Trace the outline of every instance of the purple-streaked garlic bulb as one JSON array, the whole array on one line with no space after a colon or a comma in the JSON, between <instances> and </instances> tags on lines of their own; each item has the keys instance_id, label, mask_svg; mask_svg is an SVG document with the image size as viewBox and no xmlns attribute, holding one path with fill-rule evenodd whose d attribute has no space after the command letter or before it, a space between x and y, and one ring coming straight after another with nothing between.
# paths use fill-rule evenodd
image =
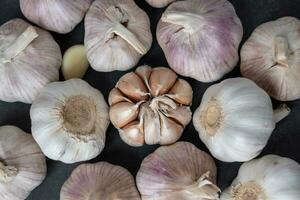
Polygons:
<instances>
[{"instance_id":1,"label":"purple-streaked garlic bulb","mask_svg":"<svg viewBox=\"0 0 300 200\"><path fill-rule=\"evenodd\" d=\"M133 0L95 0L87 14L85 20L85 45L87 52L87 57L92 67L97 71L101 71L106 72L118 70L126 70L135 66L143 55L150 49L152 42L152 35L150 29L150 22L146 13L136 5Z\"/></svg>"},{"instance_id":2,"label":"purple-streaked garlic bulb","mask_svg":"<svg viewBox=\"0 0 300 200\"><path fill-rule=\"evenodd\" d=\"M21 19L13 19L4 24L0 28L0 78L1 82L0 87L0 100L10 102L14 102L18 101L26 103L30 103L34 100L41 90L47 83L58 80L59 76L59 68L62 61L62 57L60 49L58 45L49 33L39 28L32 26L23 20Z\"/></svg>"},{"instance_id":3,"label":"purple-streaked garlic bulb","mask_svg":"<svg viewBox=\"0 0 300 200\"><path fill-rule=\"evenodd\" d=\"M217 200L219 195L219 188L215 185L216 179L216 167L213 159L206 153L200 150L192 144L187 142L179 142L172 145L158 148L155 152L146 157L143 161L136 177L137 186L143 200Z\"/></svg>"},{"instance_id":4,"label":"purple-streaked garlic bulb","mask_svg":"<svg viewBox=\"0 0 300 200\"><path fill-rule=\"evenodd\" d=\"M199 81L206 82L211 82L219 79L234 68L239 59L238 48L242 38L243 32L242 24L230 2L226 0L188 0L184 1L176 1L169 6L163 14L158 24L157 31L157 39L165 54L167 60L171 68L180 75L191 77Z\"/></svg>"},{"instance_id":5,"label":"purple-streaked garlic bulb","mask_svg":"<svg viewBox=\"0 0 300 200\"><path fill-rule=\"evenodd\" d=\"M45 178L47 169L46 164L45 158L41 150L34 140L31 135L26 133L20 129L16 127L12 126L2 126L0 129L0 200L22 200L26 199L33 189L40 185Z\"/></svg>"},{"instance_id":6,"label":"purple-streaked garlic bulb","mask_svg":"<svg viewBox=\"0 0 300 200\"><path fill-rule=\"evenodd\" d=\"M69 32L73 30L77 24L81 22L85 14L89 8L91 4L92 0L20 0L20 4L21 10L25 17L32 22L48 30L64 34Z\"/></svg>"},{"instance_id":7,"label":"purple-streaked garlic bulb","mask_svg":"<svg viewBox=\"0 0 300 200\"><path fill-rule=\"evenodd\" d=\"M192 96L193 92L191 87L187 81L178 78L175 72L168 68L162 67L152 68L148 66L140 66L133 72L128 73L121 77L116 86L110 93L109 98L110 111L109 112L111 122L119 131L120 136L124 142L132 146L141 146L146 143L150 145L155 144L167 145L176 142L180 137L185 127L191 121L191 115L190 106L192 102Z\"/></svg>"},{"instance_id":8,"label":"purple-streaked garlic bulb","mask_svg":"<svg viewBox=\"0 0 300 200\"><path fill-rule=\"evenodd\" d=\"M161 8L166 6L171 3L175 1L176 0L146 0L147 3L152 6L157 8Z\"/></svg>"},{"instance_id":9,"label":"purple-streaked garlic bulb","mask_svg":"<svg viewBox=\"0 0 300 200\"><path fill-rule=\"evenodd\" d=\"M60 200L125 200L140 200L140 196L136 188L135 184L134 179L130 173L124 168L120 166L110 164L106 162L101 162L94 164L83 164L77 167L72 173L70 177L64 184L61 190L60 196Z\"/></svg>"},{"instance_id":10,"label":"purple-streaked garlic bulb","mask_svg":"<svg viewBox=\"0 0 300 200\"><path fill-rule=\"evenodd\" d=\"M246 77L253 80L271 96L277 100L286 101L295 100L300 98L300 23L299 19L292 17L284 17L273 21L265 23L256 28L250 37L243 46L241 52L241 73Z\"/></svg>"}]
</instances>

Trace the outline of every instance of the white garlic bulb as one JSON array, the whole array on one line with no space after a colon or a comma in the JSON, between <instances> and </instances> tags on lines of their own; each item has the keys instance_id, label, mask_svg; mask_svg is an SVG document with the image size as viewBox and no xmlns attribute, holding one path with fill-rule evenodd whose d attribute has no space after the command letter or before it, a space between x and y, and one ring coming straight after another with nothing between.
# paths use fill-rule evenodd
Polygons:
<instances>
[{"instance_id":1,"label":"white garlic bulb","mask_svg":"<svg viewBox=\"0 0 300 200\"><path fill-rule=\"evenodd\" d=\"M107 72L117 70L126 70L136 65L141 57L150 49L152 42L152 35L150 29L150 22L146 13L136 5L133 0L95 0L88 12L85 19L85 45L87 52L87 56L92 68L93 68L97 71Z\"/></svg>"},{"instance_id":2,"label":"white garlic bulb","mask_svg":"<svg viewBox=\"0 0 300 200\"><path fill-rule=\"evenodd\" d=\"M103 96L99 91L92 87L86 82L80 79L71 79L64 82L56 82L48 84L42 91L38 97L33 103L30 110L30 115L32 123L32 134L34 138L40 146L44 154L51 159L61 161L65 163L71 163L88 160L93 158L100 154L105 144L105 136L106 130L109 124L108 107Z\"/></svg>"},{"instance_id":3,"label":"white garlic bulb","mask_svg":"<svg viewBox=\"0 0 300 200\"><path fill-rule=\"evenodd\" d=\"M92 0L50 0L20 0L20 7L22 12L27 19L31 21L48 30L64 34L69 32L73 30L77 24L81 22L85 14L89 8Z\"/></svg>"},{"instance_id":4,"label":"white garlic bulb","mask_svg":"<svg viewBox=\"0 0 300 200\"><path fill-rule=\"evenodd\" d=\"M1 82L0 91L0 100L10 102L14 102L18 101L26 103L30 103L33 101L40 91L47 83L58 80L59 76L59 68L62 61L62 57L60 49L58 45L49 33L43 30L33 26L21 19L13 19L4 24L0 28L0 78Z\"/></svg>"},{"instance_id":5,"label":"white garlic bulb","mask_svg":"<svg viewBox=\"0 0 300 200\"><path fill-rule=\"evenodd\" d=\"M195 127L199 134L200 138L208 148L214 157L222 161L229 162L233 162L237 161L241 162L250 160L259 155L262 150L265 146L272 132L275 127L275 123L278 122L289 114L290 110L285 106L279 107L273 114L272 103L269 96L251 80L244 78L231 78L223 81L208 88L203 97L201 104L194 114L193 121Z\"/></svg>"},{"instance_id":6,"label":"white garlic bulb","mask_svg":"<svg viewBox=\"0 0 300 200\"><path fill-rule=\"evenodd\" d=\"M152 6L157 8L161 8L166 6L171 3L175 1L176 0L146 0L146 2Z\"/></svg>"},{"instance_id":7,"label":"white garlic bulb","mask_svg":"<svg viewBox=\"0 0 300 200\"><path fill-rule=\"evenodd\" d=\"M268 155L258 159L256 159L243 164L239 170L238 175L235 179L230 187L223 192L221 196L221 200L300 200L300 166L298 163L291 159L274 155Z\"/></svg>"},{"instance_id":8,"label":"white garlic bulb","mask_svg":"<svg viewBox=\"0 0 300 200\"><path fill-rule=\"evenodd\" d=\"M300 29L300 20L293 17L284 17L273 21L265 23L256 28L249 39L244 44L241 51L241 73L246 77L253 80L271 96L277 100L286 101L295 100L300 98L300 40L300 35L298 33Z\"/></svg>"},{"instance_id":9,"label":"white garlic bulb","mask_svg":"<svg viewBox=\"0 0 300 200\"><path fill-rule=\"evenodd\" d=\"M2 126L0 129L0 194L1 200L22 200L26 199L33 189L40 185L45 178L47 169L46 164L45 158L39 147L35 142L31 135L24 132L20 129L16 127L12 126Z\"/></svg>"},{"instance_id":10,"label":"white garlic bulb","mask_svg":"<svg viewBox=\"0 0 300 200\"><path fill-rule=\"evenodd\" d=\"M163 67L152 68L148 66L140 66L133 72L128 73L121 77L116 86L110 93L109 98L110 111L109 112L111 122L118 130L123 141L132 146L142 146L144 143L149 144L157 144L166 145L176 142L180 137L186 125L190 122L192 114L189 107L192 102L192 96L193 92L189 83L182 79L179 79L173 71L167 68Z\"/></svg>"},{"instance_id":11,"label":"white garlic bulb","mask_svg":"<svg viewBox=\"0 0 300 200\"><path fill-rule=\"evenodd\" d=\"M216 167L212 158L206 153L200 150L190 143L186 142L179 142L169 146L164 146L159 148L153 153L146 157L143 161L137 175L136 180L138 189L142 196L142 200L211 200L217 200L218 199L219 188L215 185L216 179Z\"/></svg>"},{"instance_id":12,"label":"white garlic bulb","mask_svg":"<svg viewBox=\"0 0 300 200\"><path fill-rule=\"evenodd\" d=\"M158 24L157 31L157 39L165 54L167 60L171 68L180 75L191 77L199 81L208 82L218 80L233 69L239 60L238 48L242 38L243 30L241 22L236 13L231 3L226 0L188 0L184 1L177 1L173 3L167 8Z\"/></svg>"},{"instance_id":13,"label":"white garlic bulb","mask_svg":"<svg viewBox=\"0 0 300 200\"><path fill-rule=\"evenodd\" d=\"M125 168L107 163L108 162L101 162L94 164L83 164L77 167L72 173L69 179L66 181L61 190L60 196L60 200L126 200L140 200L140 196L136 188L134 180L132 176Z\"/></svg>"}]
</instances>

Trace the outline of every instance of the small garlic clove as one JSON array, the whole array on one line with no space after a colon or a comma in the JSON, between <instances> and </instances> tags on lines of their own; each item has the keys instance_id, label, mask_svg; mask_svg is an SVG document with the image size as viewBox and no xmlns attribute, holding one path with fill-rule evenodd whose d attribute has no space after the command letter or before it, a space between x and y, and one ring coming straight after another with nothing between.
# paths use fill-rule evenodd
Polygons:
<instances>
[{"instance_id":1,"label":"small garlic clove","mask_svg":"<svg viewBox=\"0 0 300 200\"><path fill-rule=\"evenodd\" d=\"M133 121L121 129L119 131L121 139L126 143L132 146L137 147L141 146L145 143L144 140L144 133L142 132L142 128L140 122L138 121Z\"/></svg>"},{"instance_id":2,"label":"small garlic clove","mask_svg":"<svg viewBox=\"0 0 300 200\"><path fill-rule=\"evenodd\" d=\"M178 106L175 110L171 110L167 112L162 113L167 117L175 121L176 122L178 122L181 126L185 126L191 121L192 117L192 113L189 107L183 106Z\"/></svg>"},{"instance_id":3,"label":"small garlic clove","mask_svg":"<svg viewBox=\"0 0 300 200\"><path fill-rule=\"evenodd\" d=\"M157 67L159 68L154 68L151 74L149 81L150 90L151 94L155 97L166 93L169 91L176 81L177 77L176 73L169 69L164 67Z\"/></svg>"},{"instance_id":4,"label":"small garlic clove","mask_svg":"<svg viewBox=\"0 0 300 200\"><path fill-rule=\"evenodd\" d=\"M108 101L110 106L111 106L120 102L128 102L132 103L133 102L129 99L125 97L124 96L119 89L115 88L113 88L110 93L109 96Z\"/></svg>"},{"instance_id":5,"label":"small garlic clove","mask_svg":"<svg viewBox=\"0 0 300 200\"><path fill-rule=\"evenodd\" d=\"M184 105L191 105L193 97L193 92L192 88L188 82L182 79L178 79L175 84L171 89L166 96L167 96L173 99L177 102Z\"/></svg>"},{"instance_id":6,"label":"small garlic clove","mask_svg":"<svg viewBox=\"0 0 300 200\"><path fill-rule=\"evenodd\" d=\"M152 72L152 68L146 65L142 66L141 66L136 69L135 72L144 82L148 89L149 90L150 90L149 83L149 79Z\"/></svg>"}]
</instances>

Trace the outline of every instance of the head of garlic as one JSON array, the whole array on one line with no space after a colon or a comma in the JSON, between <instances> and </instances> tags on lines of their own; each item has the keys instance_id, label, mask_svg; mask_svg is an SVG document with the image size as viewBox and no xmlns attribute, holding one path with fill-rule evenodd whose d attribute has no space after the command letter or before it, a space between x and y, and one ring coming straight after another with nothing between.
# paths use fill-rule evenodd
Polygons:
<instances>
[{"instance_id":1,"label":"head of garlic","mask_svg":"<svg viewBox=\"0 0 300 200\"><path fill-rule=\"evenodd\" d=\"M115 200L119 199L126 200L140 200L140 196L136 188L135 184L134 179L130 173L125 168L115 165L110 164L106 162L100 162L95 164L83 164L77 167L72 173L70 177L64 184L61 190L60 196L60 200L100 200Z\"/></svg>"},{"instance_id":2,"label":"head of garlic","mask_svg":"<svg viewBox=\"0 0 300 200\"><path fill-rule=\"evenodd\" d=\"M221 196L221 200L300 200L300 166L298 163L291 159L274 155L268 155L258 159L257 159L244 163L239 170L238 175L233 182L231 186L224 191Z\"/></svg>"},{"instance_id":3,"label":"head of garlic","mask_svg":"<svg viewBox=\"0 0 300 200\"><path fill-rule=\"evenodd\" d=\"M35 142L31 135L24 132L20 129L16 127L12 126L2 126L0 129L0 194L1 200L22 200L26 199L33 189L40 185L44 179L46 175L46 163L45 158L42 152L39 147Z\"/></svg>"},{"instance_id":4,"label":"head of garlic","mask_svg":"<svg viewBox=\"0 0 300 200\"><path fill-rule=\"evenodd\" d=\"M109 122L108 107L103 96L99 91L92 87L86 82L80 79L71 79L64 82L54 82L47 85L42 91L38 97L33 103L30 110L30 114L32 125L32 134L46 156L54 160L58 160L67 163L73 163L88 160L93 158L100 154L105 144L105 135Z\"/></svg>"},{"instance_id":5,"label":"head of garlic","mask_svg":"<svg viewBox=\"0 0 300 200\"><path fill-rule=\"evenodd\" d=\"M237 161L241 162L251 160L259 154L265 146L272 132L275 127L275 123L286 117L290 110L285 106L279 107L273 114L272 103L269 96L251 80L244 78L231 78L223 81L208 88L203 97L201 104L194 113L193 119L193 123L199 134L200 138L208 148L214 157L222 161L229 162L233 162Z\"/></svg>"},{"instance_id":6,"label":"head of garlic","mask_svg":"<svg viewBox=\"0 0 300 200\"><path fill-rule=\"evenodd\" d=\"M87 57L91 65L91 67L97 71L107 72L117 70L126 70L136 65L141 57L150 49L152 42L152 37L150 29L150 22L146 13L136 5L133 0L95 0L87 13L85 20L85 37L84 42L87 53Z\"/></svg>"},{"instance_id":7,"label":"head of garlic","mask_svg":"<svg viewBox=\"0 0 300 200\"><path fill-rule=\"evenodd\" d=\"M192 96L193 92L189 83L182 79L179 79L173 71L167 68L163 67L152 68L148 66L140 66L133 72L128 73L121 77L116 86L109 94L109 101L110 109L109 113L111 122L118 130L123 141L132 146L142 146L144 143L149 144L157 144L166 145L176 142L182 134L184 128L191 121L191 115L190 106L192 102Z\"/></svg>"},{"instance_id":8,"label":"head of garlic","mask_svg":"<svg viewBox=\"0 0 300 200\"><path fill-rule=\"evenodd\" d=\"M193 144L186 142L178 142L172 145L160 147L156 151L145 158L142 163L136 178L137 186L143 200L153 199L166 200L217 200L218 198L219 188L215 185L216 179L216 167L214 161L209 155L195 147Z\"/></svg>"},{"instance_id":9,"label":"head of garlic","mask_svg":"<svg viewBox=\"0 0 300 200\"><path fill-rule=\"evenodd\" d=\"M175 1L176 0L146 0L146 2L152 6L157 8L161 8L166 6L171 3Z\"/></svg>"},{"instance_id":10,"label":"head of garlic","mask_svg":"<svg viewBox=\"0 0 300 200\"><path fill-rule=\"evenodd\" d=\"M78 23L81 22L85 14L89 8L92 1L93 0L35 0L20 0L20 7L22 12L27 19L32 22L48 30L64 34L69 32L73 30Z\"/></svg>"},{"instance_id":11,"label":"head of garlic","mask_svg":"<svg viewBox=\"0 0 300 200\"><path fill-rule=\"evenodd\" d=\"M273 21L265 23L256 28L250 37L243 46L241 52L241 73L246 77L253 80L271 96L277 100L286 101L295 100L300 98L300 51L300 20L293 17L284 17Z\"/></svg>"},{"instance_id":12,"label":"head of garlic","mask_svg":"<svg viewBox=\"0 0 300 200\"><path fill-rule=\"evenodd\" d=\"M239 58L238 53L238 48L242 38L243 30L242 25L231 3L226 0L187 0L185 1L176 1L169 6L163 14L158 24L157 31L157 39L165 54L167 60L171 68L180 75L191 77L199 81L206 82L216 81L232 70L237 63Z\"/></svg>"},{"instance_id":13,"label":"head of garlic","mask_svg":"<svg viewBox=\"0 0 300 200\"><path fill-rule=\"evenodd\" d=\"M10 102L14 102L18 101L26 103L30 103L34 100L41 90L47 83L58 80L59 76L59 68L62 61L62 57L60 49L58 45L49 33L39 28L32 26L23 20L21 19L13 19L4 24L0 28L0 78L1 82L0 91L0 100Z\"/></svg>"}]
</instances>

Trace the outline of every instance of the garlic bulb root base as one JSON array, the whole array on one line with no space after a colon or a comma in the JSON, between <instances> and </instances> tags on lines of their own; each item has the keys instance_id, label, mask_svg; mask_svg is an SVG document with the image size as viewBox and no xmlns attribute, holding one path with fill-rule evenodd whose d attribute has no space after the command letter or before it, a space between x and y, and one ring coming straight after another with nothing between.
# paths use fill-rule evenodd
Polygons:
<instances>
[{"instance_id":1,"label":"garlic bulb root base","mask_svg":"<svg viewBox=\"0 0 300 200\"><path fill-rule=\"evenodd\" d=\"M11 181L18 173L18 169L14 166L9 166L3 165L5 164L0 161L0 183L6 183Z\"/></svg>"},{"instance_id":2,"label":"garlic bulb root base","mask_svg":"<svg viewBox=\"0 0 300 200\"><path fill-rule=\"evenodd\" d=\"M279 107L274 110L274 119L276 123L277 123L286 117L290 114L291 110L286 104L281 104Z\"/></svg>"},{"instance_id":3,"label":"garlic bulb root base","mask_svg":"<svg viewBox=\"0 0 300 200\"><path fill-rule=\"evenodd\" d=\"M281 65L285 67L288 67L289 65L288 61L289 59L289 48L287 38L279 36L278 36L276 37L275 38L275 54L276 62Z\"/></svg>"},{"instance_id":4,"label":"garlic bulb root base","mask_svg":"<svg viewBox=\"0 0 300 200\"><path fill-rule=\"evenodd\" d=\"M241 185L241 183L233 187L232 186L231 192L234 199L235 200L267 200L267 199L262 187L254 181L249 181L247 182Z\"/></svg>"}]
</instances>

